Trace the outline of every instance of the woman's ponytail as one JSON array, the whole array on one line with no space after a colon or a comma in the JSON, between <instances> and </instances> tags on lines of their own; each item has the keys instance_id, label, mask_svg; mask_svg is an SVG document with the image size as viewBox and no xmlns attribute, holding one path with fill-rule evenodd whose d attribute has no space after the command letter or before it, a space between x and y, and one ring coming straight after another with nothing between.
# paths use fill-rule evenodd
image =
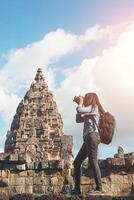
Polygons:
<instances>
[{"instance_id":1,"label":"woman's ponytail","mask_svg":"<svg viewBox=\"0 0 134 200\"><path fill-rule=\"evenodd\" d=\"M96 103L98 106L99 112L101 115L105 113L105 111L101 104L100 103L99 99L96 93L95 97L96 95Z\"/></svg>"}]
</instances>

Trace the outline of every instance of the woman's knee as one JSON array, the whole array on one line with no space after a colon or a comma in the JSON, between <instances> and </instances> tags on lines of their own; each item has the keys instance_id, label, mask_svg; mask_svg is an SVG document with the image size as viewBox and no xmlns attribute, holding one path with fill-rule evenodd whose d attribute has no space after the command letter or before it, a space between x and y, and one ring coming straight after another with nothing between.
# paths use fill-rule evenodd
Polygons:
<instances>
[{"instance_id":1,"label":"woman's knee","mask_svg":"<svg viewBox=\"0 0 134 200\"><path fill-rule=\"evenodd\" d=\"M91 157L90 155L89 159L89 163L92 165L98 164L98 161L96 157Z\"/></svg>"}]
</instances>

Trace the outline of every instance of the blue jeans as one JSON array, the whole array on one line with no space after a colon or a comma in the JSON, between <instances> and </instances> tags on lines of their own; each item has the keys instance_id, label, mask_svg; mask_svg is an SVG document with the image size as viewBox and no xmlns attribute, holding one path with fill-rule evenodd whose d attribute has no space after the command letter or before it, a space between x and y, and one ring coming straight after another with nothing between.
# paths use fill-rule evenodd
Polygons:
<instances>
[{"instance_id":1,"label":"blue jeans","mask_svg":"<svg viewBox=\"0 0 134 200\"><path fill-rule=\"evenodd\" d=\"M91 167L93 171L94 176L96 184L96 189L101 190L102 190L101 174L100 167L99 168L97 157L98 145L100 142L100 138L99 133L95 132L93 132L88 134L84 137L84 141L83 144L76 157L73 164L74 164L74 173L75 189L79 191L80 191L80 183L81 169L81 165L84 160L88 157Z\"/></svg>"}]
</instances>

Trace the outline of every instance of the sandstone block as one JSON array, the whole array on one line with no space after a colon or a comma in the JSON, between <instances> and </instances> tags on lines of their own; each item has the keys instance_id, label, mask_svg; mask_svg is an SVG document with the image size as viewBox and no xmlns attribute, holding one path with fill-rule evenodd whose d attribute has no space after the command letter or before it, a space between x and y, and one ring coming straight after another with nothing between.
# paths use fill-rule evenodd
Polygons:
<instances>
[{"instance_id":1,"label":"sandstone block","mask_svg":"<svg viewBox=\"0 0 134 200\"><path fill-rule=\"evenodd\" d=\"M0 193L4 193L9 194L9 188L7 187L3 188L0 188ZM2 200L2 199L1 198L1 200Z\"/></svg>"},{"instance_id":2,"label":"sandstone block","mask_svg":"<svg viewBox=\"0 0 134 200\"><path fill-rule=\"evenodd\" d=\"M110 186L112 185L105 183L107 182L103 183L102 182L102 187L105 192L109 194L111 193L111 189Z\"/></svg>"},{"instance_id":3,"label":"sandstone block","mask_svg":"<svg viewBox=\"0 0 134 200\"><path fill-rule=\"evenodd\" d=\"M18 173L18 176L23 177L27 177L28 176L27 171L22 171Z\"/></svg>"},{"instance_id":4,"label":"sandstone block","mask_svg":"<svg viewBox=\"0 0 134 200\"><path fill-rule=\"evenodd\" d=\"M58 194L59 194L62 189L62 184L61 186L59 185L54 185L53 188L53 193Z\"/></svg>"},{"instance_id":5,"label":"sandstone block","mask_svg":"<svg viewBox=\"0 0 134 200\"><path fill-rule=\"evenodd\" d=\"M42 185L42 179L39 175L39 177L34 177L34 185Z\"/></svg>"},{"instance_id":6,"label":"sandstone block","mask_svg":"<svg viewBox=\"0 0 134 200\"><path fill-rule=\"evenodd\" d=\"M60 184L57 177L53 177L52 176L51 181L52 186L57 185L59 185Z\"/></svg>"},{"instance_id":7,"label":"sandstone block","mask_svg":"<svg viewBox=\"0 0 134 200\"><path fill-rule=\"evenodd\" d=\"M26 163L26 168L29 170L33 170L34 168L34 163Z\"/></svg>"},{"instance_id":8,"label":"sandstone block","mask_svg":"<svg viewBox=\"0 0 134 200\"><path fill-rule=\"evenodd\" d=\"M10 170L1 170L1 177L4 178L8 178L10 172L8 171Z\"/></svg>"},{"instance_id":9,"label":"sandstone block","mask_svg":"<svg viewBox=\"0 0 134 200\"><path fill-rule=\"evenodd\" d=\"M81 192L85 194L86 193L87 193L91 190L93 189L91 185L81 185Z\"/></svg>"},{"instance_id":10,"label":"sandstone block","mask_svg":"<svg viewBox=\"0 0 134 200\"><path fill-rule=\"evenodd\" d=\"M27 170L27 175L31 177L34 177L35 175L35 171L33 170Z\"/></svg>"},{"instance_id":11,"label":"sandstone block","mask_svg":"<svg viewBox=\"0 0 134 200\"><path fill-rule=\"evenodd\" d=\"M123 183L122 187L120 189L120 195L129 195L131 192L132 188L130 183Z\"/></svg>"},{"instance_id":12,"label":"sandstone block","mask_svg":"<svg viewBox=\"0 0 134 200\"><path fill-rule=\"evenodd\" d=\"M113 195L119 195L121 191L120 189L120 185L118 184L112 184L111 187L111 191Z\"/></svg>"},{"instance_id":13,"label":"sandstone block","mask_svg":"<svg viewBox=\"0 0 134 200\"><path fill-rule=\"evenodd\" d=\"M71 185L72 187L74 185L74 181L73 176L69 175L67 177L66 175L67 184ZM81 176L81 181L82 183L82 179L83 179Z\"/></svg>"},{"instance_id":14,"label":"sandstone block","mask_svg":"<svg viewBox=\"0 0 134 200\"><path fill-rule=\"evenodd\" d=\"M42 194L45 194L46 192L46 186L42 186Z\"/></svg>"},{"instance_id":15,"label":"sandstone block","mask_svg":"<svg viewBox=\"0 0 134 200\"><path fill-rule=\"evenodd\" d=\"M34 185L33 187L33 191L34 193L38 193L42 194L42 185Z\"/></svg>"},{"instance_id":16,"label":"sandstone block","mask_svg":"<svg viewBox=\"0 0 134 200\"><path fill-rule=\"evenodd\" d=\"M83 176L81 178L81 184L83 185L87 185L91 184L91 181L89 177Z\"/></svg>"},{"instance_id":17,"label":"sandstone block","mask_svg":"<svg viewBox=\"0 0 134 200\"><path fill-rule=\"evenodd\" d=\"M34 184L37 185L48 185L49 183L49 177L45 176L44 177L40 176L35 176L34 179Z\"/></svg>"},{"instance_id":18,"label":"sandstone block","mask_svg":"<svg viewBox=\"0 0 134 200\"><path fill-rule=\"evenodd\" d=\"M109 177L112 184L120 184L118 185L123 184L123 176L121 175L115 174L111 174Z\"/></svg>"},{"instance_id":19,"label":"sandstone block","mask_svg":"<svg viewBox=\"0 0 134 200\"><path fill-rule=\"evenodd\" d=\"M12 186L21 185L25 185L25 177L19 177L18 175L14 174L10 174L10 185Z\"/></svg>"},{"instance_id":20,"label":"sandstone block","mask_svg":"<svg viewBox=\"0 0 134 200\"><path fill-rule=\"evenodd\" d=\"M10 159L8 160L13 161L18 161L18 154L10 154Z\"/></svg>"},{"instance_id":21,"label":"sandstone block","mask_svg":"<svg viewBox=\"0 0 134 200\"><path fill-rule=\"evenodd\" d=\"M33 185L26 185L25 188L25 192L28 193L33 194Z\"/></svg>"},{"instance_id":22,"label":"sandstone block","mask_svg":"<svg viewBox=\"0 0 134 200\"><path fill-rule=\"evenodd\" d=\"M16 169L22 171L20 170L25 170L26 168L25 164L20 164L22 165L16 165Z\"/></svg>"},{"instance_id":23,"label":"sandstone block","mask_svg":"<svg viewBox=\"0 0 134 200\"><path fill-rule=\"evenodd\" d=\"M18 194L25 193L25 186L10 186L9 190L11 195Z\"/></svg>"},{"instance_id":24,"label":"sandstone block","mask_svg":"<svg viewBox=\"0 0 134 200\"><path fill-rule=\"evenodd\" d=\"M33 185L33 177L25 177L25 182L27 188L27 185Z\"/></svg>"},{"instance_id":25,"label":"sandstone block","mask_svg":"<svg viewBox=\"0 0 134 200\"><path fill-rule=\"evenodd\" d=\"M123 178L123 184L128 184L132 182L132 177L127 175L124 175Z\"/></svg>"}]
</instances>

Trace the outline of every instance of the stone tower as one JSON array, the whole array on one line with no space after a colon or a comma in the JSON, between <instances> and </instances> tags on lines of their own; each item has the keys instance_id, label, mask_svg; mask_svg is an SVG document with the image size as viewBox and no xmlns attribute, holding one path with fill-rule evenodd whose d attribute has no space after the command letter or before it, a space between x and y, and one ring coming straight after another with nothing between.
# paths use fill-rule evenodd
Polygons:
<instances>
[{"instance_id":1,"label":"stone tower","mask_svg":"<svg viewBox=\"0 0 134 200\"><path fill-rule=\"evenodd\" d=\"M73 157L73 137L70 135L65 135L63 131L63 122L61 116L58 112L56 103L53 99L53 95L51 91L49 91L48 86L46 82L41 69L39 68L35 77L35 81L31 84L30 88L18 106L9 131L7 132L7 136L5 144L5 153L14 154L16 159L26 161L27 167L32 169L40 167L43 168L50 168L53 163L57 163L57 168L68 168L68 169L72 167Z\"/></svg>"}]
</instances>

